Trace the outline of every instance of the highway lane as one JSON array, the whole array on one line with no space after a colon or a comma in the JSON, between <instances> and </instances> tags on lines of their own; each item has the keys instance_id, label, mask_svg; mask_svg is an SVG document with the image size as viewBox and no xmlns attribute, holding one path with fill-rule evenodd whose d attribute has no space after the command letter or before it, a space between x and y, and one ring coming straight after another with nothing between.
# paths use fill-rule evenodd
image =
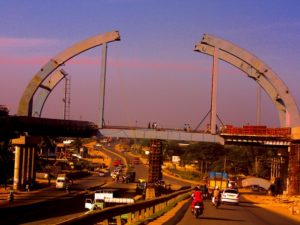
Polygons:
<instances>
[{"instance_id":1,"label":"highway lane","mask_svg":"<svg viewBox=\"0 0 300 225\"><path fill-rule=\"evenodd\" d=\"M140 164L133 164L131 165L134 172L135 170L136 174L136 179L138 179L142 178L147 180L148 176L148 173L149 169L148 165L143 164L142 159ZM171 184L171 188L173 184L173 186L176 190L177 188L178 190L179 186L190 186L191 184L190 182L175 178L166 174L163 174L163 179L166 183L167 184ZM114 154L118 154L121 155L125 158L126 158L128 162L133 160L133 156L130 154L126 152L124 153L120 153L120 152L113 149L113 146L105 149L104 147L103 151L111 157L117 159L118 157Z\"/></svg>"},{"instance_id":2,"label":"highway lane","mask_svg":"<svg viewBox=\"0 0 300 225\"><path fill-rule=\"evenodd\" d=\"M54 187L54 184L49 188L43 190L32 195L24 195L24 198L20 204L28 204L25 206L6 208L0 209L0 213L7 216L5 218L1 218L0 224L54 224L84 213L87 211L84 207L85 198L93 196L88 196L83 193L79 194L82 191L91 188L91 187L102 186L114 188L135 189L135 184L130 184L114 183L111 177L99 177L96 173L93 176L87 177L81 179L75 180L73 184L70 188L70 194L66 194L65 190L59 190ZM109 152L106 153L113 159L121 159L121 158ZM36 199L36 201L42 201L41 203L35 204L29 204L33 202L32 199ZM109 166L113 169L113 165Z\"/></svg>"},{"instance_id":3,"label":"highway lane","mask_svg":"<svg viewBox=\"0 0 300 225\"><path fill-rule=\"evenodd\" d=\"M299 225L299 222L294 221L290 219L266 210L255 205L250 203L245 202L241 202L239 206L227 204L222 204L219 209L214 208L209 200L205 201L205 207L204 214L197 219L191 214L190 203L191 205L191 199L183 208L184 214L183 218L176 224L181 225L187 225L185 224L194 225L204 224L207 225L269 225Z\"/></svg>"},{"instance_id":4,"label":"highway lane","mask_svg":"<svg viewBox=\"0 0 300 225\"><path fill-rule=\"evenodd\" d=\"M74 181L74 185L70 188L70 192L68 195L65 190L60 190L55 188L54 183L51 187L23 194L10 206L4 206L0 208L0 214L5 216L0 218L0 224L33 224L40 220L40 224L52 224L64 217L74 216L74 214L87 212L84 206L86 195L85 190L96 186L100 186L110 181L110 178L105 178L95 175L79 179ZM23 204L18 207L18 203Z\"/></svg>"},{"instance_id":5,"label":"highway lane","mask_svg":"<svg viewBox=\"0 0 300 225\"><path fill-rule=\"evenodd\" d=\"M83 195L85 194L77 195L77 193L88 188L106 183L105 187L117 188L132 189L131 194L129 195L134 195L134 192L136 184L134 183L129 184L117 183L112 182L111 177L100 177L95 174L94 176L83 178L85 179L75 180L73 185L70 190L72 194L66 195L64 190L58 190L54 188L56 187L49 188L42 194L50 198L56 196L55 201L50 200L42 204L35 205L24 207L20 210L15 210L5 211L7 216L5 220L1 220L1 224L54 224L65 220L71 218L75 217L88 211L84 207L84 200L89 196ZM133 166L137 174L137 178L146 178L148 175L148 166L141 164ZM166 182L174 185L178 185L178 180L173 180L167 177ZM112 159L118 159L119 157L114 154L108 151L106 152ZM182 185L189 185L183 182ZM112 169L114 167L111 165ZM36 197L38 198L38 194Z\"/></svg>"}]
</instances>

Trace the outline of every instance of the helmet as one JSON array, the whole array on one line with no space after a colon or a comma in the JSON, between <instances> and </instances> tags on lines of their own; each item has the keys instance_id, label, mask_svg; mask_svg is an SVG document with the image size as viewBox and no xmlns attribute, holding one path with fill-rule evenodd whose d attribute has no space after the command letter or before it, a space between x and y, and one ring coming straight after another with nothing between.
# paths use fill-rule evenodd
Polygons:
<instances>
[{"instance_id":1,"label":"helmet","mask_svg":"<svg viewBox=\"0 0 300 225\"><path fill-rule=\"evenodd\" d=\"M196 191L200 190L199 189L199 187L197 186L193 189Z\"/></svg>"},{"instance_id":2,"label":"helmet","mask_svg":"<svg viewBox=\"0 0 300 225\"><path fill-rule=\"evenodd\" d=\"M219 189L218 185L217 187L216 185L215 189Z\"/></svg>"}]
</instances>

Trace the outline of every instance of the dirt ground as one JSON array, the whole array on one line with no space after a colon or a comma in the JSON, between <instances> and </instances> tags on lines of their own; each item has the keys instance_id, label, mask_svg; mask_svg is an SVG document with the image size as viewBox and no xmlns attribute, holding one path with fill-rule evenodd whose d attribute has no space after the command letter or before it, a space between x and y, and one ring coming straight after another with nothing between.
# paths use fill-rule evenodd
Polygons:
<instances>
[{"instance_id":1,"label":"dirt ground","mask_svg":"<svg viewBox=\"0 0 300 225\"><path fill-rule=\"evenodd\" d=\"M96 142L91 142L87 144L84 146L88 148L88 155L92 157L84 159L92 162L95 163L104 163L108 166L109 166L111 162L111 158L109 157L103 152L99 150L94 149L94 147L96 144Z\"/></svg>"},{"instance_id":2,"label":"dirt ground","mask_svg":"<svg viewBox=\"0 0 300 225\"><path fill-rule=\"evenodd\" d=\"M258 206L264 208L268 210L285 216L293 219L300 222L300 196L290 196L280 195L275 197L273 196L269 196L264 194L254 193L249 190L245 189L241 189L240 191L242 194L243 198L254 203Z\"/></svg>"}]
</instances>

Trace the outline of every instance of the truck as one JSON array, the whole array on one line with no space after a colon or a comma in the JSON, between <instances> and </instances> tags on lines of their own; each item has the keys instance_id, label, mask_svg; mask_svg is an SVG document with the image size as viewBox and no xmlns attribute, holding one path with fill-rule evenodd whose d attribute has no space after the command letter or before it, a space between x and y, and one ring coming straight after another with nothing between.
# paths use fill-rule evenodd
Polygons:
<instances>
[{"instance_id":1,"label":"truck","mask_svg":"<svg viewBox=\"0 0 300 225\"><path fill-rule=\"evenodd\" d=\"M96 190L94 193L94 200L87 198L85 201L85 208L90 209L88 210L103 209L104 207L104 199L107 198L113 198L114 194L117 190L115 189L99 189L101 190Z\"/></svg>"},{"instance_id":2,"label":"truck","mask_svg":"<svg viewBox=\"0 0 300 225\"><path fill-rule=\"evenodd\" d=\"M214 189L217 187L220 189L218 190L223 190L227 188L228 186L228 174L225 172L219 172L211 171L208 176L207 179L207 184L208 192L210 195L212 194Z\"/></svg>"},{"instance_id":3,"label":"truck","mask_svg":"<svg viewBox=\"0 0 300 225\"><path fill-rule=\"evenodd\" d=\"M85 208L89 209L90 210L102 209L108 206L110 206L118 204L125 204L134 203L134 199L130 198L123 198L117 197L118 195L118 190L116 189L101 189L94 192L94 200L87 198L85 201Z\"/></svg>"}]
</instances>

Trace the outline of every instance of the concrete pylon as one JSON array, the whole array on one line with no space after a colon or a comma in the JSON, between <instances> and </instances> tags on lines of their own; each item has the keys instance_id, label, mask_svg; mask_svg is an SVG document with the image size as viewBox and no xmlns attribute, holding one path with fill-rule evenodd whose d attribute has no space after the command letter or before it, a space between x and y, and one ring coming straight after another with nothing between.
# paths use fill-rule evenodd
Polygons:
<instances>
[{"instance_id":1,"label":"concrete pylon","mask_svg":"<svg viewBox=\"0 0 300 225\"><path fill-rule=\"evenodd\" d=\"M20 169L21 161L20 161L22 157L21 152L22 154L21 147L22 146L15 146L15 155L14 172L14 176L13 189L16 190L20 189Z\"/></svg>"},{"instance_id":2,"label":"concrete pylon","mask_svg":"<svg viewBox=\"0 0 300 225\"><path fill-rule=\"evenodd\" d=\"M26 183L29 182L34 182L35 180L35 172L36 174L35 167L35 153L38 146L41 142L41 138L37 137L21 136L20 138L14 139L13 138L12 143L15 147L15 155L14 174L14 178L13 189L15 190L19 190L25 187Z\"/></svg>"},{"instance_id":3,"label":"concrete pylon","mask_svg":"<svg viewBox=\"0 0 300 225\"><path fill-rule=\"evenodd\" d=\"M290 148L289 149L289 157L288 176L288 194L291 195L299 195L300 193L300 143L296 143L298 144L291 144Z\"/></svg>"}]
</instances>

